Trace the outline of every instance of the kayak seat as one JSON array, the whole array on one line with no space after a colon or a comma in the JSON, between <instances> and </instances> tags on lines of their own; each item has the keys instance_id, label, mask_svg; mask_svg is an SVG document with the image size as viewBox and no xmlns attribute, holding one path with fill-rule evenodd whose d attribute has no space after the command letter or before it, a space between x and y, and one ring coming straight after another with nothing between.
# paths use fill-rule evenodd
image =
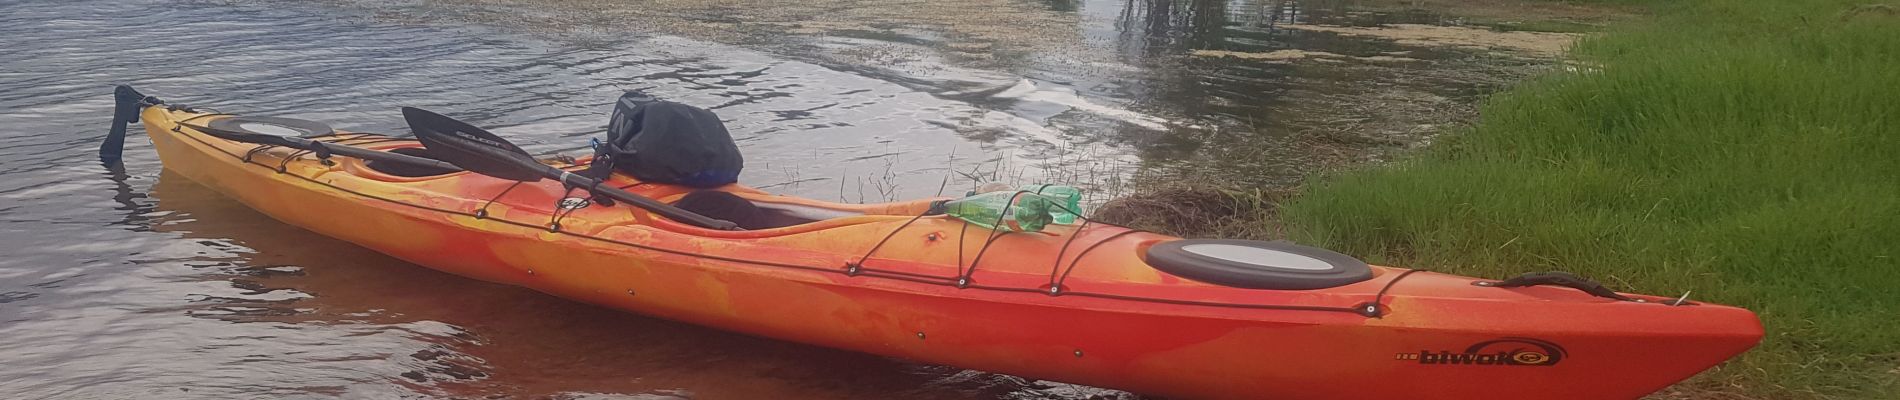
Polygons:
<instances>
[{"instance_id":1,"label":"kayak seat","mask_svg":"<svg viewBox=\"0 0 1900 400\"><path fill-rule=\"evenodd\" d=\"M673 203L675 207L709 217L729 221L746 230L770 229L804 224L829 219L863 214L855 212L795 204L753 201L727 192L712 190L702 190L689 193Z\"/></svg>"},{"instance_id":2,"label":"kayak seat","mask_svg":"<svg viewBox=\"0 0 1900 400\"><path fill-rule=\"evenodd\" d=\"M405 177L424 177L449 174L460 170L424 166L380 160L366 160L364 164L367 168L390 175ZM389 150L389 152L431 159L437 159L424 147L405 147Z\"/></svg>"}]
</instances>

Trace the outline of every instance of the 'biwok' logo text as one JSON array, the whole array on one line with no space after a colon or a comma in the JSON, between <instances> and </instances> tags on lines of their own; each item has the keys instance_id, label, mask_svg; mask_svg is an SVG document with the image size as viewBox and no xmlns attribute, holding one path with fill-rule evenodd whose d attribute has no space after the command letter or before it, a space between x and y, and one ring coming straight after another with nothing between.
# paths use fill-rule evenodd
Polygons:
<instances>
[{"instance_id":1,"label":"'biwok' logo text","mask_svg":"<svg viewBox=\"0 0 1900 400\"><path fill-rule=\"evenodd\" d=\"M1461 352L1424 350L1397 354L1396 359L1400 361L1412 361L1422 365L1475 365L1498 366L1548 366L1558 364L1566 355L1565 350L1557 344L1542 340L1527 338L1504 338L1478 343L1468 347Z\"/></svg>"}]
</instances>

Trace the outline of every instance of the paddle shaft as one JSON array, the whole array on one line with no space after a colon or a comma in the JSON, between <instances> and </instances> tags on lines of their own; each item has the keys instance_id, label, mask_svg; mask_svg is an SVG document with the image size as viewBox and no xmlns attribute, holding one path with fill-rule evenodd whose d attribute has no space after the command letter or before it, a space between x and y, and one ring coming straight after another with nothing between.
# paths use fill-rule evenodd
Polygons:
<instances>
[{"instance_id":1,"label":"paddle shaft","mask_svg":"<svg viewBox=\"0 0 1900 400\"><path fill-rule=\"evenodd\" d=\"M450 171L458 171L462 169L452 164L438 160L385 151L376 150L291 136L275 136L225 130L204 126L185 124L183 125L218 138L240 142L283 146L297 149L338 155L367 160L383 161L406 164L414 166L443 169Z\"/></svg>"},{"instance_id":2,"label":"paddle shaft","mask_svg":"<svg viewBox=\"0 0 1900 400\"><path fill-rule=\"evenodd\" d=\"M550 166L542 165L543 173L569 186L584 188L594 193L619 201L626 202L668 218L711 229L728 230L736 229L736 224L729 221L716 219L681 209L653 199L608 186L600 186L600 180L580 175Z\"/></svg>"},{"instance_id":3,"label":"paddle shaft","mask_svg":"<svg viewBox=\"0 0 1900 400\"><path fill-rule=\"evenodd\" d=\"M333 154L368 160L386 161L424 167L438 168L454 171L462 169L449 163L438 160L385 151L373 150L352 146L291 137L286 138L302 147L298 148L316 151L319 147Z\"/></svg>"}]
</instances>

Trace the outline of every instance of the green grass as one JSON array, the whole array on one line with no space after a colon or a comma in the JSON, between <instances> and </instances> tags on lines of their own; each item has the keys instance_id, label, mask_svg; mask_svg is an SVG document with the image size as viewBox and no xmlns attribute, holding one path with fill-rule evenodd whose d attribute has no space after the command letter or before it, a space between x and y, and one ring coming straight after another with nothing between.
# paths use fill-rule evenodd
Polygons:
<instances>
[{"instance_id":1,"label":"green grass","mask_svg":"<svg viewBox=\"0 0 1900 400\"><path fill-rule=\"evenodd\" d=\"M1318 177L1279 211L1294 239L1389 263L1469 275L1503 277L1527 271L1566 270L1593 276L1626 291L1673 295L1693 290L1695 299L1742 306L1760 313L1769 333L1759 348L1682 386L1693 391L1757 398L1845 398L1900 399L1900 221L1900 18L1893 6L1860 6L1873 0L1702 0L1652 2L1652 16L1621 23L1579 44L1574 54L1580 68L1522 84L1485 102L1478 124L1402 162Z\"/></svg>"}]
</instances>

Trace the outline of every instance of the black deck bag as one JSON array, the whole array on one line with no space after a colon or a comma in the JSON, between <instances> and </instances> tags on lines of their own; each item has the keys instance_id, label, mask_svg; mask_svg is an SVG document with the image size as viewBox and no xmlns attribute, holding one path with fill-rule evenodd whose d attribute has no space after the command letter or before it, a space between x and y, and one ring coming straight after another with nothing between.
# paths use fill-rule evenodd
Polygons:
<instances>
[{"instance_id":1,"label":"black deck bag","mask_svg":"<svg viewBox=\"0 0 1900 400\"><path fill-rule=\"evenodd\" d=\"M681 103L659 100L630 90L615 103L608 129L606 142L599 145L589 175L603 177L613 171L619 171L633 176L643 181L676 184L699 188L713 188L736 182L743 165L742 157L728 130L713 112Z\"/></svg>"}]
</instances>

